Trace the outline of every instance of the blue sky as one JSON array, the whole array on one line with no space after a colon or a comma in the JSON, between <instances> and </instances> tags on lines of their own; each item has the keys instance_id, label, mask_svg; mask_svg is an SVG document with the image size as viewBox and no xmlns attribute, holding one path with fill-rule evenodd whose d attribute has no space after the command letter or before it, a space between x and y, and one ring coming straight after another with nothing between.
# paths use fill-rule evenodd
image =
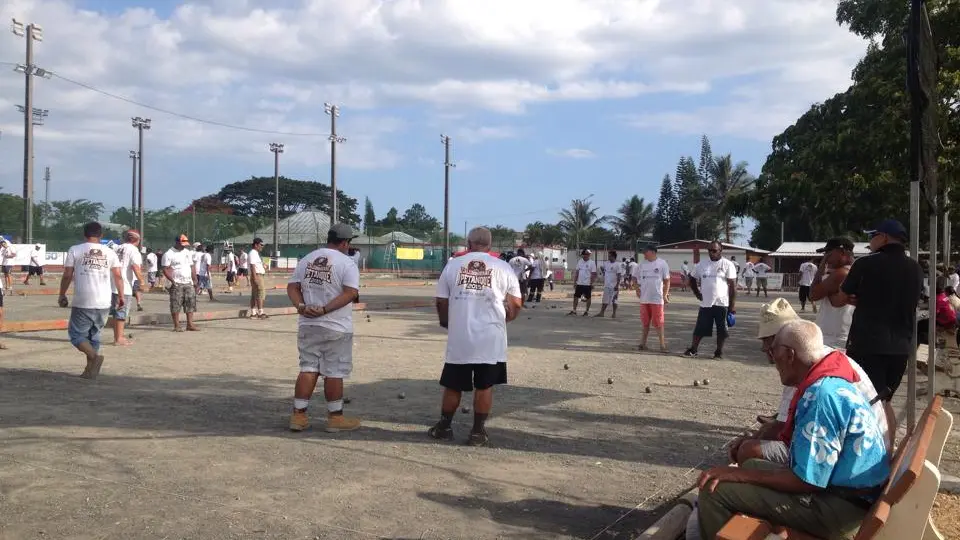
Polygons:
<instances>
[{"instance_id":1,"label":"blue sky","mask_svg":"<svg viewBox=\"0 0 960 540\"><path fill-rule=\"evenodd\" d=\"M571 199L593 195L602 212L611 213L633 193L655 203L663 174L672 174L681 155L697 155L701 133L711 137L715 154L731 153L758 174L773 137L812 104L844 88L864 44L833 22L834 2L819 0L745 0L734 7L720 1L702 0L684 6L652 0L530 0L524 3L492 0L482 5L462 0L253 1L8 0L0 9L0 15L42 23L46 40L36 46L36 64L73 81L190 116L271 131L316 133L321 136L259 134L200 124L112 99L57 78L37 81L36 106L51 109L47 125L37 129L36 164L39 179L45 166L53 167L52 198L93 198L113 207L129 204L129 153L137 141L129 116L151 116L154 128L146 136L146 195L148 207L181 206L230 182L273 173L268 142L285 142L280 171L290 177L329 182L328 125L322 102L333 101L343 107L338 131L348 139L338 153L338 187L357 199L370 196L379 215L419 202L442 218L443 182L441 132L453 137L455 168L451 188L451 230L461 232L464 224L502 224L518 228L533 220L552 221ZM22 78L8 72L0 77L0 188L18 194L21 188L22 122L13 105L22 103ZM0 62L22 62L23 40L7 33L0 35Z\"/></svg>"}]
</instances>

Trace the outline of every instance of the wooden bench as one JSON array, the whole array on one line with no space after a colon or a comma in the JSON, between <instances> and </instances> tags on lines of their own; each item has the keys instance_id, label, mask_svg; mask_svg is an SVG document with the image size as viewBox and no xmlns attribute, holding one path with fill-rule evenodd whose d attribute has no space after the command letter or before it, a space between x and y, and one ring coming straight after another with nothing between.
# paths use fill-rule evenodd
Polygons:
<instances>
[{"instance_id":1,"label":"wooden bench","mask_svg":"<svg viewBox=\"0 0 960 540\"><path fill-rule=\"evenodd\" d=\"M925 538L928 527L932 528L931 535L936 530L929 521L929 513L940 485L940 475L937 465L929 459L934 457L937 464L950 429L952 418L949 414L942 415L942 397L936 395L924 412L911 436L901 443L894 457L891 473L883 492L866 515L855 540L901 540ZM798 531L775 525L760 519L742 514L738 514L732 518L716 536L716 540L770 540L777 539L800 540L817 540L812 536ZM942 538L937 535L929 538Z\"/></svg>"}]
</instances>

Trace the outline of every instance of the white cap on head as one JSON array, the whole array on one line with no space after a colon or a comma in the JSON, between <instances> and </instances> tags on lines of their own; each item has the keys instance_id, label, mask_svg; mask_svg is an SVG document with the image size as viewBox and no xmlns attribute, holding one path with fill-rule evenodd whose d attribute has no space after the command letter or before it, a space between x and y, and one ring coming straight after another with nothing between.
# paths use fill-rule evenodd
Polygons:
<instances>
[{"instance_id":1,"label":"white cap on head","mask_svg":"<svg viewBox=\"0 0 960 540\"><path fill-rule=\"evenodd\" d=\"M772 302L765 304L761 307L761 314L757 338L761 339L775 336L786 322L799 319L799 317L788 301L783 298L776 298Z\"/></svg>"}]
</instances>

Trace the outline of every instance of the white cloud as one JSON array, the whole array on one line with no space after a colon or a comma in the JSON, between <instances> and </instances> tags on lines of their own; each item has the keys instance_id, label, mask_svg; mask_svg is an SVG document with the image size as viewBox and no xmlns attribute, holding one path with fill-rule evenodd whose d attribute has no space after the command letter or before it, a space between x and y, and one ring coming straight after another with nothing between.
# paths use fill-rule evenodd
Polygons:
<instances>
[{"instance_id":1,"label":"white cloud","mask_svg":"<svg viewBox=\"0 0 960 540\"><path fill-rule=\"evenodd\" d=\"M548 149L547 153L554 156L563 157L574 159L590 159L596 157L596 154L592 151L586 149L574 148L560 150Z\"/></svg>"},{"instance_id":2,"label":"white cloud","mask_svg":"<svg viewBox=\"0 0 960 540\"><path fill-rule=\"evenodd\" d=\"M449 134L466 143L519 136L519 132L486 114L520 115L550 103L620 100L634 126L665 131L728 133L766 138L793 120L810 103L845 85L850 69L863 50L863 42L835 25L833 0L691 0L680 2L641 0L292 0L279 3L262 0L191 0L182 3L165 19L152 9L136 8L109 14L78 9L71 0L4 0L0 5L0 21L14 17L44 25L45 40L35 46L35 63L62 76L165 109L254 129L316 134L307 138L226 129L152 111L104 96L57 79L36 81L36 106L52 110L48 125L37 131L37 149L48 159L72 164L79 177L96 177L108 152L124 156L134 140L128 117L148 115L155 120L149 137L152 153L185 159L260 159L267 141L281 139L289 146L284 161L313 166L328 160L326 100L343 105L339 130L348 140L338 155L344 168L395 168L407 153L397 148L407 132L419 128L396 112L426 107L426 115L449 119L467 115L466 126ZM706 103L694 108L645 112L631 98L653 94L675 94L704 101L719 83L745 78L755 81L732 94L727 103ZM18 137L22 123L11 105L22 101L22 78L0 71L0 125L5 139ZM0 31L0 62L22 62L23 39ZM15 174L19 149L7 144L0 145L0 174Z\"/></svg>"}]
</instances>

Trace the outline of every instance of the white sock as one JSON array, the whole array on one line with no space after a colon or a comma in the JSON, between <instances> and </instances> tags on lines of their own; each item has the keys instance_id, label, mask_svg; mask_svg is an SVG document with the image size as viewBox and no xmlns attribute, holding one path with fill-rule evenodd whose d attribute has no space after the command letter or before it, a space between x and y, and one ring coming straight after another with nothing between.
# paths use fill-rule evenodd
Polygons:
<instances>
[{"instance_id":1,"label":"white sock","mask_svg":"<svg viewBox=\"0 0 960 540\"><path fill-rule=\"evenodd\" d=\"M341 399L336 401L328 401L327 406L328 412L332 413L337 412L341 412L343 408L343 400Z\"/></svg>"},{"instance_id":2,"label":"white sock","mask_svg":"<svg viewBox=\"0 0 960 540\"><path fill-rule=\"evenodd\" d=\"M294 398L294 408L297 410L303 410L308 408L309 403L309 399L300 399Z\"/></svg>"}]
</instances>

